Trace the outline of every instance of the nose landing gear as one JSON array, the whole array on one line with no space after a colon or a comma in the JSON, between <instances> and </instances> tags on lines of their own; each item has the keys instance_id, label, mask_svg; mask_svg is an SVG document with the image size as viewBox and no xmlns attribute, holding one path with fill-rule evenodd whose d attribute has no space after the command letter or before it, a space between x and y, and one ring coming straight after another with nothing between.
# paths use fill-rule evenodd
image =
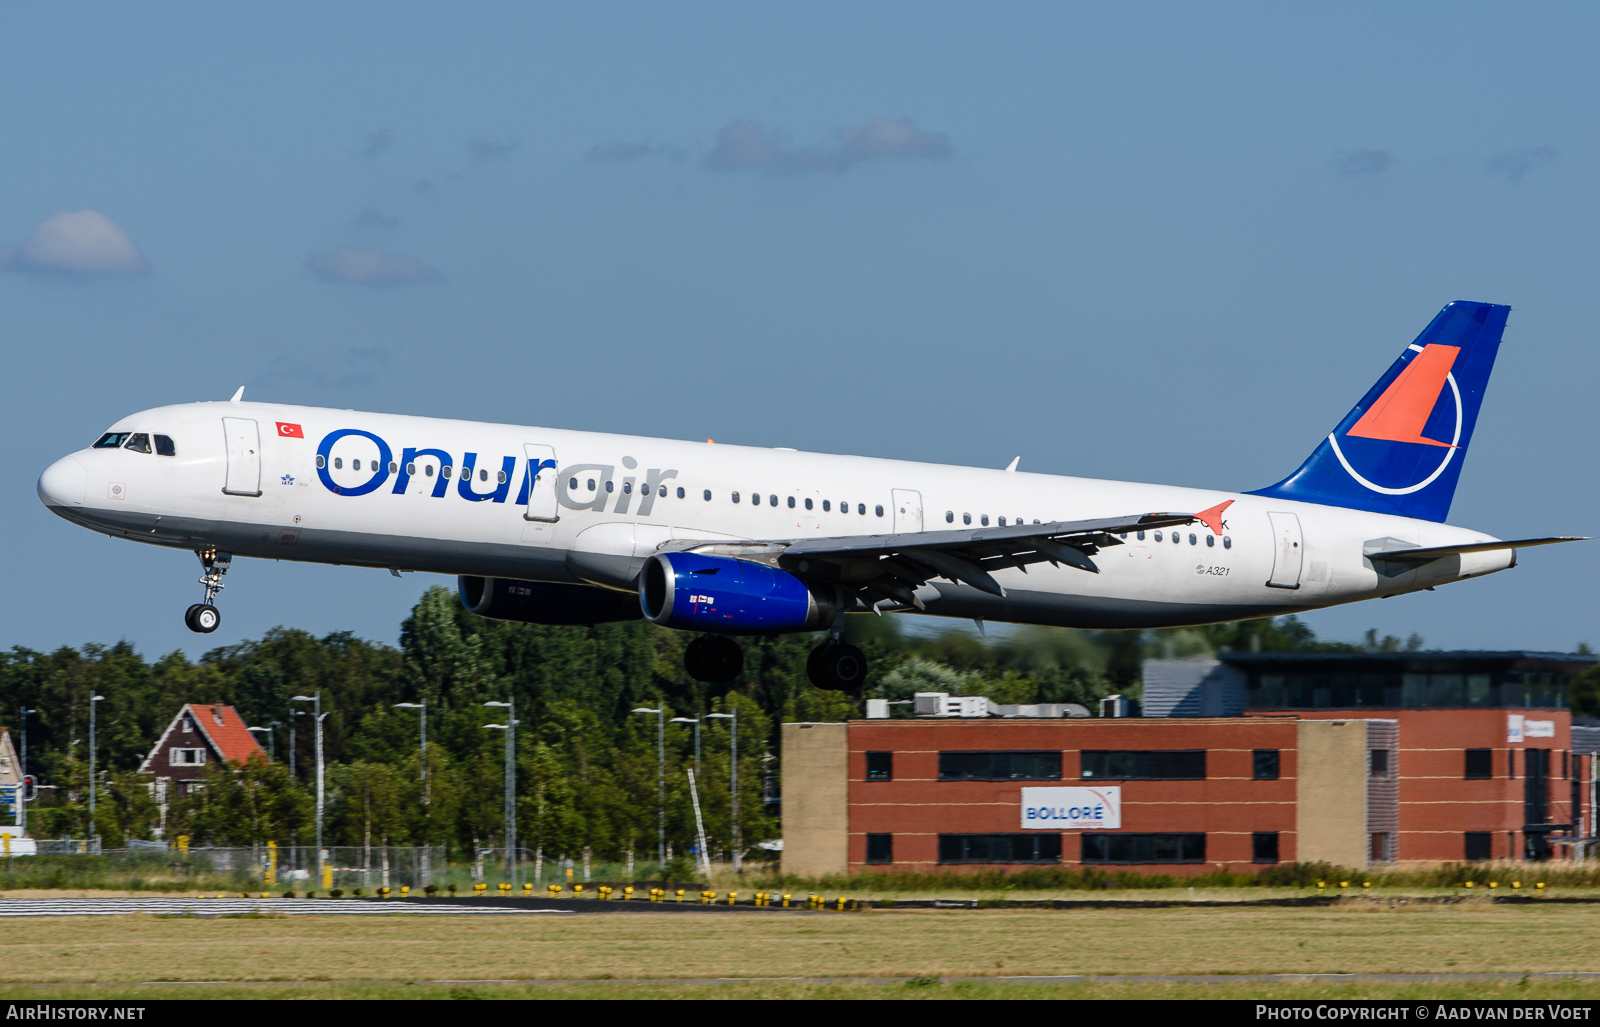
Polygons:
<instances>
[{"instance_id":1,"label":"nose landing gear","mask_svg":"<svg viewBox=\"0 0 1600 1027\"><path fill-rule=\"evenodd\" d=\"M185 613L184 620L190 630L199 633L212 633L220 624L220 613L214 604L217 596L224 587L221 580L231 566L231 553L220 553L213 548L195 551L203 566L203 573L199 581L205 588L204 603L192 605Z\"/></svg>"}]
</instances>

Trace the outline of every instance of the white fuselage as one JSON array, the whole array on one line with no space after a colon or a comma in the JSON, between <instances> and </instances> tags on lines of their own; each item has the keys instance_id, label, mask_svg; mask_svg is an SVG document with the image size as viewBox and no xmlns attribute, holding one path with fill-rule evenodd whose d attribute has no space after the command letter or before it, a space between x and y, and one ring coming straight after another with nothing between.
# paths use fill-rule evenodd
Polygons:
<instances>
[{"instance_id":1,"label":"white fuselage","mask_svg":"<svg viewBox=\"0 0 1600 1027\"><path fill-rule=\"evenodd\" d=\"M1217 491L859 457L262 403L202 403L150 409L122 419L110 430L167 435L177 446L174 457L109 448L80 450L51 466L40 479L39 494L56 513L93 530L159 545L265 558L631 588L641 562L662 544L682 539L808 539L940 530L1000 523L1068 521L1166 511L1194 512L1231 500L1220 534L1200 524L1127 538L1094 557L1100 573L1046 564L996 572L1005 599L942 580L917 592L929 614L1064 626L1131 628L1195 624L1285 613L1418 590L1514 566L1513 550L1450 556L1396 576L1378 574L1363 549L1387 539L1426 548L1494 540L1492 536L1440 523ZM560 480L542 477L530 500L551 505L537 521L519 500L530 457L553 456ZM255 447L224 434L224 418L258 427ZM330 445L319 469L317 453L330 433L355 429ZM471 481L459 480L468 453L474 455ZM303 437L283 437L279 424L296 425ZM358 494L381 475L381 487Z\"/></svg>"}]
</instances>

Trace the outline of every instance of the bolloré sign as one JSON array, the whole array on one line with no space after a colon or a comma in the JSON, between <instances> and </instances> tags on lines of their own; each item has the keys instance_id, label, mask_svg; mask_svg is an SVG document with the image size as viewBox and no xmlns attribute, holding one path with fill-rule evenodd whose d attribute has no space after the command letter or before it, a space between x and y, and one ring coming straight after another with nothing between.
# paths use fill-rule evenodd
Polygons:
<instances>
[{"instance_id":1,"label":"bollor\u00e9 sign","mask_svg":"<svg viewBox=\"0 0 1600 1027\"><path fill-rule=\"evenodd\" d=\"M1121 829L1120 811L1121 803L1119 786L1103 787L1022 787L1021 827L1025 829L1051 830Z\"/></svg>"}]
</instances>

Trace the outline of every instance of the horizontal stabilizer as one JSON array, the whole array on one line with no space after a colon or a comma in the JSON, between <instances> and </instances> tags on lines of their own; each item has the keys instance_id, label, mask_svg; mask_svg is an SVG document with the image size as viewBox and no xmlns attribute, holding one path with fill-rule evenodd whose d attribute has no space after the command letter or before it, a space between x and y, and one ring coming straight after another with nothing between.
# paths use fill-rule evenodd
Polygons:
<instances>
[{"instance_id":1,"label":"horizontal stabilizer","mask_svg":"<svg viewBox=\"0 0 1600 1027\"><path fill-rule=\"evenodd\" d=\"M1368 550L1363 554L1376 564L1402 565L1402 571L1448 556L1484 552L1511 550L1576 541L1589 540L1587 536L1559 536L1533 539L1511 540L1501 540L1445 546Z\"/></svg>"}]
</instances>

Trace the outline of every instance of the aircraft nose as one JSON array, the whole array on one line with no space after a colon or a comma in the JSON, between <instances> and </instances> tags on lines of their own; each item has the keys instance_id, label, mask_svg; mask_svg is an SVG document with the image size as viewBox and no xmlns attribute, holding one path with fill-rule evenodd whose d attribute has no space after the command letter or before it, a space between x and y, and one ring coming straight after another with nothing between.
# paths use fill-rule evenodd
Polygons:
<instances>
[{"instance_id":1,"label":"aircraft nose","mask_svg":"<svg viewBox=\"0 0 1600 1027\"><path fill-rule=\"evenodd\" d=\"M46 469L38 481L37 492L43 502L49 507L82 507L86 490L87 472L86 467L73 456L67 456L55 462Z\"/></svg>"}]
</instances>

